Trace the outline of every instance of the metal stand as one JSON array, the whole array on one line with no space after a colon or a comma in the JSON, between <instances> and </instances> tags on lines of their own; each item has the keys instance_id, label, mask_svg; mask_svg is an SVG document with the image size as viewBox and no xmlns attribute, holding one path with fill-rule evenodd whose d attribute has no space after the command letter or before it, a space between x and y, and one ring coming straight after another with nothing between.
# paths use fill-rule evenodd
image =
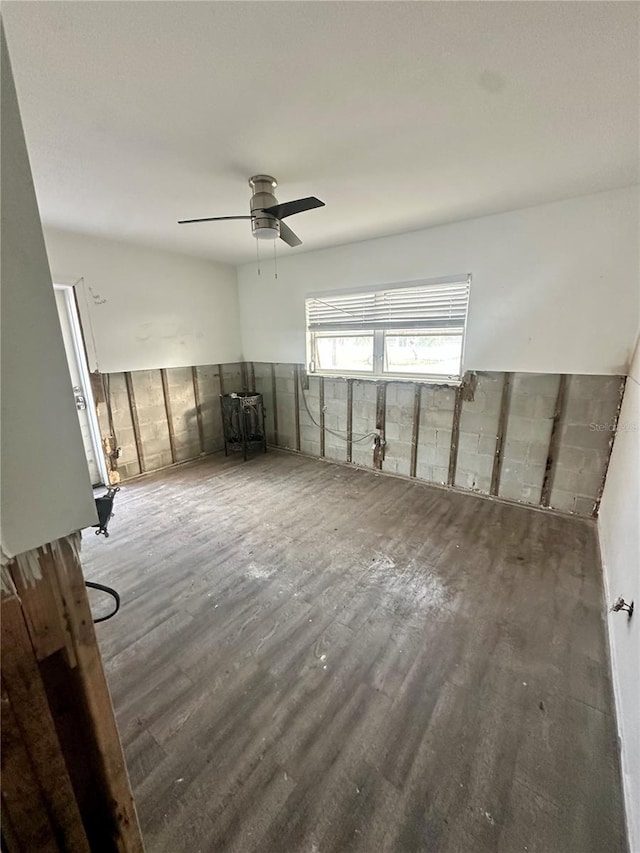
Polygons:
<instances>
[{"instance_id":1,"label":"metal stand","mask_svg":"<svg viewBox=\"0 0 640 853\"><path fill-rule=\"evenodd\" d=\"M260 449L265 453L267 449L265 423L265 414L262 395L254 392L237 392L239 393L220 395L225 447L225 456L230 451L243 451L243 459L247 459L249 449Z\"/></svg>"}]
</instances>

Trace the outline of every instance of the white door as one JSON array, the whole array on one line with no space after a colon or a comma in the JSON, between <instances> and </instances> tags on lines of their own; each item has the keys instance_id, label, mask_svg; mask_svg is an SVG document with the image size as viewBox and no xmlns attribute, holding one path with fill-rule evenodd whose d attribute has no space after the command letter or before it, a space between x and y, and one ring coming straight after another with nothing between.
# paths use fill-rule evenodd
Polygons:
<instances>
[{"instance_id":1,"label":"white door","mask_svg":"<svg viewBox=\"0 0 640 853\"><path fill-rule=\"evenodd\" d=\"M80 423L84 448L92 484L99 485L106 481L103 473L104 465L98 437L96 442L96 433L95 412L88 374L80 341L78 341L79 327L71 288L55 285L55 295L71 380L73 386L77 412Z\"/></svg>"}]
</instances>

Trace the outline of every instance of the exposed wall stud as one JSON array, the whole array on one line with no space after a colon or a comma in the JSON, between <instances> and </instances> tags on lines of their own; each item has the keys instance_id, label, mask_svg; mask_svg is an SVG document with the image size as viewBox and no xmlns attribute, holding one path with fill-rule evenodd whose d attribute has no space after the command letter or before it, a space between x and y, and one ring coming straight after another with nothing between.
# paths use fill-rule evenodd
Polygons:
<instances>
[{"instance_id":1,"label":"exposed wall stud","mask_svg":"<svg viewBox=\"0 0 640 853\"><path fill-rule=\"evenodd\" d=\"M220 395L225 395L225 390L223 374L223 364L218 364L219 385L220 387Z\"/></svg>"},{"instance_id":2,"label":"exposed wall stud","mask_svg":"<svg viewBox=\"0 0 640 853\"><path fill-rule=\"evenodd\" d=\"M385 454L385 443L384 435L385 431L386 409L386 382L376 382L376 428L379 432L379 437L375 443L373 457L373 463L375 468L381 470Z\"/></svg>"},{"instance_id":3,"label":"exposed wall stud","mask_svg":"<svg viewBox=\"0 0 640 853\"><path fill-rule=\"evenodd\" d=\"M191 366L194 395L196 414L198 428L200 448L200 453L204 452L205 441L204 440L204 429L200 394L197 370L197 366Z\"/></svg>"},{"instance_id":4,"label":"exposed wall stud","mask_svg":"<svg viewBox=\"0 0 640 853\"><path fill-rule=\"evenodd\" d=\"M456 389L453 417L448 476L448 485L453 486L455 482L459 439L460 427L460 420L464 391L463 382Z\"/></svg>"},{"instance_id":5,"label":"exposed wall stud","mask_svg":"<svg viewBox=\"0 0 640 853\"><path fill-rule=\"evenodd\" d=\"M160 371L161 376L167 424L168 429L172 463L176 463L177 459L175 433L172 415L171 403L170 399L167 374L166 368L162 368Z\"/></svg>"},{"instance_id":6,"label":"exposed wall stud","mask_svg":"<svg viewBox=\"0 0 640 853\"><path fill-rule=\"evenodd\" d=\"M347 379L347 462L351 464L352 460L353 440L352 436L353 432L352 426L353 422L353 379Z\"/></svg>"},{"instance_id":7,"label":"exposed wall stud","mask_svg":"<svg viewBox=\"0 0 640 853\"><path fill-rule=\"evenodd\" d=\"M419 383L414 383L414 403L412 429L410 467L409 476L416 477L418 444L419 438L421 401L422 391L422 385Z\"/></svg>"},{"instance_id":8,"label":"exposed wall stud","mask_svg":"<svg viewBox=\"0 0 640 853\"><path fill-rule=\"evenodd\" d=\"M504 453L504 443L510 405L512 374L508 372L504 374L501 404L496 439L496 443L492 474L490 489L490 494L494 495L498 495L499 491L500 479L502 464Z\"/></svg>"},{"instance_id":9,"label":"exposed wall stud","mask_svg":"<svg viewBox=\"0 0 640 853\"><path fill-rule=\"evenodd\" d=\"M255 368L254 362L249 362L249 374L250 386L248 390L252 392L256 391Z\"/></svg>"},{"instance_id":10,"label":"exposed wall stud","mask_svg":"<svg viewBox=\"0 0 640 853\"><path fill-rule=\"evenodd\" d=\"M271 371L272 393L273 420L274 428L274 443L277 447L279 444L278 421L277 396L277 385L275 363L270 364Z\"/></svg>"},{"instance_id":11,"label":"exposed wall stud","mask_svg":"<svg viewBox=\"0 0 640 853\"><path fill-rule=\"evenodd\" d=\"M325 457L325 408L324 385L324 377L320 376L318 380L319 382L319 403L320 425L320 456Z\"/></svg>"},{"instance_id":12,"label":"exposed wall stud","mask_svg":"<svg viewBox=\"0 0 640 853\"><path fill-rule=\"evenodd\" d=\"M614 428L611 432L611 436L609 441L608 452L602 477L594 505L593 510L593 516L597 518L604 490L614 442L625 390L626 387L627 377L621 377L618 403L616 411Z\"/></svg>"},{"instance_id":13,"label":"exposed wall stud","mask_svg":"<svg viewBox=\"0 0 640 853\"><path fill-rule=\"evenodd\" d=\"M242 390L246 392L250 390L248 386L249 382L248 375L248 366L246 362L241 362L240 364L241 372L241 376Z\"/></svg>"},{"instance_id":14,"label":"exposed wall stud","mask_svg":"<svg viewBox=\"0 0 640 853\"><path fill-rule=\"evenodd\" d=\"M295 440L296 444L295 449L299 452L301 448L300 433L300 412L299 407L300 403L299 399L300 391L300 369L298 364L294 364L294 399L295 421Z\"/></svg>"},{"instance_id":15,"label":"exposed wall stud","mask_svg":"<svg viewBox=\"0 0 640 853\"><path fill-rule=\"evenodd\" d=\"M541 491L540 505L544 507L549 507L554 474L555 474L555 462L560 441L561 428L564 414L567 391L567 375L561 374L559 379L559 383L550 438L543 483Z\"/></svg>"},{"instance_id":16,"label":"exposed wall stud","mask_svg":"<svg viewBox=\"0 0 640 853\"><path fill-rule=\"evenodd\" d=\"M124 374L130 412L140 472L144 473L146 469L145 467L143 449L142 445L139 421L131 373L126 371Z\"/></svg>"}]
</instances>

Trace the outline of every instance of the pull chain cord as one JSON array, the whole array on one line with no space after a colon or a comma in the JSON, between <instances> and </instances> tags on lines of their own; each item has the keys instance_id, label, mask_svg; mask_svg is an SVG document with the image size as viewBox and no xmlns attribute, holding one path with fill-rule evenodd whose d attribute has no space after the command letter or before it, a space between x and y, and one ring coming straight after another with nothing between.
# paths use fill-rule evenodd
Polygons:
<instances>
[{"instance_id":1,"label":"pull chain cord","mask_svg":"<svg viewBox=\"0 0 640 853\"><path fill-rule=\"evenodd\" d=\"M274 277L277 281L278 278L277 265L277 253L276 246L277 240L274 240L273 244L274 256Z\"/></svg>"},{"instance_id":2,"label":"pull chain cord","mask_svg":"<svg viewBox=\"0 0 640 853\"><path fill-rule=\"evenodd\" d=\"M255 240L256 244L257 264L257 275L259 276L261 275L260 262L260 252L259 247L260 241L261 240L257 239Z\"/></svg>"}]
</instances>

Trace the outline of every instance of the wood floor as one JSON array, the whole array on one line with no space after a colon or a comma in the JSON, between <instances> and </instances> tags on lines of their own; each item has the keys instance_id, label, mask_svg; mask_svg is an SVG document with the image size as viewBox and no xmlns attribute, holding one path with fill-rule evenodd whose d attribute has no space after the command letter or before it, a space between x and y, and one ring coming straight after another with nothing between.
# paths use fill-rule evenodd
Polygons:
<instances>
[{"instance_id":1,"label":"wood floor","mask_svg":"<svg viewBox=\"0 0 640 853\"><path fill-rule=\"evenodd\" d=\"M626 849L595 528L590 521L559 517L277 451L247 461L217 457L124 485L117 499L108 541L85 533L83 550L86 578L116 586L124 601L119 615L97 627L148 853L348 853L407 853L433 851L440 853L615 853Z\"/></svg>"}]
</instances>

